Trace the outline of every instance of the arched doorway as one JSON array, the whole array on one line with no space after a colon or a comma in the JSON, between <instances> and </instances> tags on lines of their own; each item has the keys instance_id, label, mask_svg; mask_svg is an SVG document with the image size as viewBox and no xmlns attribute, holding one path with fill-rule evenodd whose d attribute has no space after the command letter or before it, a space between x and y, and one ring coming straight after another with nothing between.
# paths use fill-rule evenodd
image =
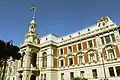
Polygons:
<instances>
[{"instance_id":1,"label":"arched doorway","mask_svg":"<svg viewBox=\"0 0 120 80\"><path fill-rule=\"evenodd\" d=\"M22 75L20 75L19 78L19 80L22 80Z\"/></svg>"},{"instance_id":2,"label":"arched doorway","mask_svg":"<svg viewBox=\"0 0 120 80\"><path fill-rule=\"evenodd\" d=\"M36 80L36 76L32 75L31 76L30 80Z\"/></svg>"}]
</instances>

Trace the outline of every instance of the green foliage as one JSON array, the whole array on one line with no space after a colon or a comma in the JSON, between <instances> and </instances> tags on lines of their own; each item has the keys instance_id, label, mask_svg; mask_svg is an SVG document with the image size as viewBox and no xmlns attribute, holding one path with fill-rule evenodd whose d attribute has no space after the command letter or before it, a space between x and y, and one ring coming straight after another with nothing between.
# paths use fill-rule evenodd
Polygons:
<instances>
[{"instance_id":1,"label":"green foliage","mask_svg":"<svg viewBox=\"0 0 120 80\"><path fill-rule=\"evenodd\" d=\"M14 59L20 59L21 56L20 53L18 53L20 49L18 49L20 48L16 46L11 43L11 41L9 42L5 42L1 40L0 41L0 61L7 59L9 59L11 57Z\"/></svg>"},{"instance_id":2,"label":"green foliage","mask_svg":"<svg viewBox=\"0 0 120 80\"><path fill-rule=\"evenodd\" d=\"M86 78L76 77L71 80L88 80Z\"/></svg>"}]
</instances>

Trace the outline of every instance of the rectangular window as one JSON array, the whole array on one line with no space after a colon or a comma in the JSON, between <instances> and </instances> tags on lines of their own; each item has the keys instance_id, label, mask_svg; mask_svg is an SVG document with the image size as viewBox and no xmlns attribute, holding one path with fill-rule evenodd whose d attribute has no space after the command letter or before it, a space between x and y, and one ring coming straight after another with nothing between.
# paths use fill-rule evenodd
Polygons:
<instances>
[{"instance_id":1,"label":"rectangular window","mask_svg":"<svg viewBox=\"0 0 120 80\"><path fill-rule=\"evenodd\" d=\"M72 53L72 47L70 45L68 48L68 52L71 53Z\"/></svg>"},{"instance_id":2,"label":"rectangular window","mask_svg":"<svg viewBox=\"0 0 120 80\"><path fill-rule=\"evenodd\" d=\"M83 62L83 56L79 56L79 64L82 64Z\"/></svg>"},{"instance_id":3,"label":"rectangular window","mask_svg":"<svg viewBox=\"0 0 120 80\"><path fill-rule=\"evenodd\" d=\"M120 66L117 66L116 68L117 76L120 76Z\"/></svg>"},{"instance_id":4,"label":"rectangular window","mask_svg":"<svg viewBox=\"0 0 120 80\"><path fill-rule=\"evenodd\" d=\"M108 34L107 36L105 36L106 43L110 43L111 42L110 37Z\"/></svg>"},{"instance_id":5,"label":"rectangular window","mask_svg":"<svg viewBox=\"0 0 120 80\"><path fill-rule=\"evenodd\" d=\"M70 66L73 65L73 59L71 58L69 58L69 64Z\"/></svg>"},{"instance_id":6,"label":"rectangular window","mask_svg":"<svg viewBox=\"0 0 120 80\"><path fill-rule=\"evenodd\" d=\"M64 65L64 63L62 59L60 62L61 63L61 67L65 66Z\"/></svg>"},{"instance_id":7,"label":"rectangular window","mask_svg":"<svg viewBox=\"0 0 120 80\"><path fill-rule=\"evenodd\" d=\"M80 77L84 77L84 71L80 71Z\"/></svg>"},{"instance_id":8,"label":"rectangular window","mask_svg":"<svg viewBox=\"0 0 120 80\"><path fill-rule=\"evenodd\" d=\"M41 80L43 80L43 74L41 74Z\"/></svg>"},{"instance_id":9,"label":"rectangular window","mask_svg":"<svg viewBox=\"0 0 120 80\"><path fill-rule=\"evenodd\" d=\"M92 70L93 78L97 78L97 70L95 69Z\"/></svg>"},{"instance_id":10,"label":"rectangular window","mask_svg":"<svg viewBox=\"0 0 120 80\"><path fill-rule=\"evenodd\" d=\"M109 67L109 72L110 76L115 76L114 72L113 67Z\"/></svg>"},{"instance_id":11,"label":"rectangular window","mask_svg":"<svg viewBox=\"0 0 120 80\"><path fill-rule=\"evenodd\" d=\"M44 80L46 80L46 74L44 74Z\"/></svg>"},{"instance_id":12,"label":"rectangular window","mask_svg":"<svg viewBox=\"0 0 120 80\"><path fill-rule=\"evenodd\" d=\"M101 39L102 45L104 45L105 44L104 39L102 36Z\"/></svg>"},{"instance_id":13,"label":"rectangular window","mask_svg":"<svg viewBox=\"0 0 120 80\"><path fill-rule=\"evenodd\" d=\"M74 72L70 72L70 79L72 80L73 77L74 79Z\"/></svg>"},{"instance_id":14,"label":"rectangular window","mask_svg":"<svg viewBox=\"0 0 120 80\"><path fill-rule=\"evenodd\" d=\"M115 38L114 34L111 34L112 40L114 43L116 41Z\"/></svg>"},{"instance_id":15,"label":"rectangular window","mask_svg":"<svg viewBox=\"0 0 120 80\"><path fill-rule=\"evenodd\" d=\"M89 48L91 48L93 47L92 41L91 39L89 42L88 40Z\"/></svg>"},{"instance_id":16,"label":"rectangular window","mask_svg":"<svg viewBox=\"0 0 120 80\"><path fill-rule=\"evenodd\" d=\"M78 46L78 50L81 50L82 48L81 43L79 43Z\"/></svg>"},{"instance_id":17,"label":"rectangular window","mask_svg":"<svg viewBox=\"0 0 120 80\"><path fill-rule=\"evenodd\" d=\"M61 73L61 80L64 80L64 73Z\"/></svg>"},{"instance_id":18,"label":"rectangular window","mask_svg":"<svg viewBox=\"0 0 120 80\"><path fill-rule=\"evenodd\" d=\"M63 49L60 49L61 56L63 53Z\"/></svg>"}]
</instances>

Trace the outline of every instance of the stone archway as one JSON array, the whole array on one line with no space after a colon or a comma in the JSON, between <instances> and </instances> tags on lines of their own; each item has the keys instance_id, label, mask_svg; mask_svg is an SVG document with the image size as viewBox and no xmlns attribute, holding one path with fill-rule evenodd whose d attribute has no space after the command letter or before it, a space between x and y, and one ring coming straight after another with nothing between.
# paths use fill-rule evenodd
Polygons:
<instances>
[{"instance_id":1,"label":"stone archway","mask_svg":"<svg viewBox=\"0 0 120 80\"><path fill-rule=\"evenodd\" d=\"M35 75L31 75L30 80L36 80L36 76Z\"/></svg>"}]
</instances>

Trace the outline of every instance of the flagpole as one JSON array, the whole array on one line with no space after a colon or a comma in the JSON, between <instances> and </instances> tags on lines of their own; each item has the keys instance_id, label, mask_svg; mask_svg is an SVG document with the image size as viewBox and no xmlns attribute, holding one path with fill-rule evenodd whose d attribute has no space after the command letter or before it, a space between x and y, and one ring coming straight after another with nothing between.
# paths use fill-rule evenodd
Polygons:
<instances>
[{"instance_id":1,"label":"flagpole","mask_svg":"<svg viewBox=\"0 0 120 80\"><path fill-rule=\"evenodd\" d=\"M35 19L36 10L36 6L35 8L34 6L35 10L33 10L33 19Z\"/></svg>"}]
</instances>

